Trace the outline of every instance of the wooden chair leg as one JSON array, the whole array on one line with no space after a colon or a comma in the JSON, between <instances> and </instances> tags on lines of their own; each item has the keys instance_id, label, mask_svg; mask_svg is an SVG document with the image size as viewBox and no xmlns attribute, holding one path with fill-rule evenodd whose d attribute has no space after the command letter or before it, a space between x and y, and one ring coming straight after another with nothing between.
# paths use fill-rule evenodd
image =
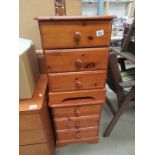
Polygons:
<instances>
[{"instance_id":1,"label":"wooden chair leg","mask_svg":"<svg viewBox=\"0 0 155 155\"><path fill-rule=\"evenodd\" d=\"M121 67L121 71L125 71L126 70L125 61L127 59L123 58L119 58L118 60L118 64L119 63Z\"/></svg>"},{"instance_id":2,"label":"wooden chair leg","mask_svg":"<svg viewBox=\"0 0 155 155\"><path fill-rule=\"evenodd\" d=\"M113 115L117 114L116 113L116 112L113 106L108 98L106 98L106 102L109 108Z\"/></svg>"},{"instance_id":3,"label":"wooden chair leg","mask_svg":"<svg viewBox=\"0 0 155 155\"><path fill-rule=\"evenodd\" d=\"M115 115L108 126L105 132L104 133L103 137L108 137L112 131L112 130L120 117L130 102L130 101L134 96L135 88L132 88L128 95L125 99L121 106L119 107Z\"/></svg>"}]
</instances>

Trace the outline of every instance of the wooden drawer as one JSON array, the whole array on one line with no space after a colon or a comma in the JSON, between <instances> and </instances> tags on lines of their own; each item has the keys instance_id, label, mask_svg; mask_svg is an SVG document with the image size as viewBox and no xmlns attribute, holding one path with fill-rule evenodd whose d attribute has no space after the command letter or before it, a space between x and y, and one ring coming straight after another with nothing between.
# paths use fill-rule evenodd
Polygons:
<instances>
[{"instance_id":1,"label":"wooden drawer","mask_svg":"<svg viewBox=\"0 0 155 155\"><path fill-rule=\"evenodd\" d=\"M97 100L102 100L104 103L105 99L105 93L106 93L105 89L93 89L91 90L86 90L76 91L60 92L49 92L49 106L51 106L55 104L60 104L64 103L65 105L65 101L74 100L76 100L84 98L89 98Z\"/></svg>"},{"instance_id":2,"label":"wooden drawer","mask_svg":"<svg viewBox=\"0 0 155 155\"><path fill-rule=\"evenodd\" d=\"M87 89L92 89L103 88L105 87L106 75L106 71L104 70L100 70L102 71L89 71L79 72L61 73L56 73L48 74L49 84L49 90L53 92L60 91L80 90Z\"/></svg>"},{"instance_id":3,"label":"wooden drawer","mask_svg":"<svg viewBox=\"0 0 155 155\"><path fill-rule=\"evenodd\" d=\"M52 108L52 113L54 118L61 118L76 117L84 116L93 115L100 115L102 106L102 104L96 104L92 105L81 105L77 106L63 107Z\"/></svg>"},{"instance_id":4,"label":"wooden drawer","mask_svg":"<svg viewBox=\"0 0 155 155\"><path fill-rule=\"evenodd\" d=\"M100 115L91 115L93 116L89 115L91 116L74 117L64 118L55 118L54 121L56 130L60 130L69 129L76 128L76 129L88 127L98 126L99 125Z\"/></svg>"},{"instance_id":5,"label":"wooden drawer","mask_svg":"<svg viewBox=\"0 0 155 155\"><path fill-rule=\"evenodd\" d=\"M26 114L20 115L19 120L19 129L20 131L29 130L41 129L43 128L41 120L40 115L39 113L35 114Z\"/></svg>"},{"instance_id":6,"label":"wooden drawer","mask_svg":"<svg viewBox=\"0 0 155 155\"><path fill-rule=\"evenodd\" d=\"M62 141L56 141L56 146L59 147L63 147L68 144L79 143L87 143L94 144L99 142L99 137L93 137L91 138L86 138L76 139L68 140L64 141L66 140Z\"/></svg>"},{"instance_id":7,"label":"wooden drawer","mask_svg":"<svg viewBox=\"0 0 155 155\"><path fill-rule=\"evenodd\" d=\"M19 149L19 154L22 155L54 155L54 150L53 146L49 143L42 143L38 144L28 145L20 146Z\"/></svg>"},{"instance_id":8,"label":"wooden drawer","mask_svg":"<svg viewBox=\"0 0 155 155\"><path fill-rule=\"evenodd\" d=\"M52 49L61 48L71 48L90 47L95 47L108 46L110 45L111 29L112 23L111 18L110 20L86 21L40 21L39 24L43 49L49 49L54 48Z\"/></svg>"},{"instance_id":9,"label":"wooden drawer","mask_svg":"<svg viewBox=\"0 0 155 155\"><path fill-rule=\"evenodd\" d=\"M91 128L76 129L69 130L65 130L57 131L56 134L57 141L65 141L69 140L68 141L72 140L76 140L85 138L89 138L98 137L98 127L89 127Z\"/></svg>"},{"instance_id":10,"label":"wooden drawer","mask_svg":"<svg viewBox=\"0 0 155 155\"><path fill-rule=\"evenodd\" d=\"M32 130L28 131L20 131L19 140L20 145L24 145L31 144L40 143L47 142L47 137L46 139L45 131L43 130Z\"/></svg>"},{"instance_id":11,"label":"wooden drawer","mask_svg":"<svg viewBox=\"0 0 155 155\"><path fill-rule=\"evenodd\" d=\"M44 52L46 64L47 72L50 73L62 72L77 71L99 70L106 69L107 69L108 55L108 48L85 48L83 49L71 49L53 50L45 50Z\"/></svg>"}]
</instances>

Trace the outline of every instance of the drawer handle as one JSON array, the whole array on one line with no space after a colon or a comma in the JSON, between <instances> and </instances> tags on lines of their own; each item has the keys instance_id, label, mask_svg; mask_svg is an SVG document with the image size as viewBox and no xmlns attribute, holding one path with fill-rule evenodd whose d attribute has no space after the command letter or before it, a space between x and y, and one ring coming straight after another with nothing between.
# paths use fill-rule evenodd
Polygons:
<instances>
[{"instance_id":1,"label":"drawer handle","mask_svg":"<svg viewBox=\"0 0 155 155\"><path fill-rule=\"evenodd\" d=\"M72 124L71 126L73 120L72 119L70 116L68 119L68 123L65 124L67 124L67 128L70 128L68 129L72 128Z\"/></svg>"},{"instance_id":2,"label":"drawer handle","mask_svg":"<svg viewBox=\"0 0 155 155\"><path fill-rule=\"evenodd\" d=\"M76 134L76 138L79 139L80 137L80 131L77 131Z\"/></svg>"},{"instance_id":3,"label":"drawer handle","mask_svg":"<svg viewBox=\"0 0 155 155\"><path fill-rule=\"evenodd\" d=\"M80 41L81 37L81 33L79 32L75 32L74 37L75 41Z\"/></svg>"},{"instance_id":4,"label":"drawer handle","mask_svg":"<svg viewBox=\"0 0 155 155\"><path fill-rule=\"evenodd\" d=\"M81 81L76 81L76 86L77 88L81 88L82 84Z\"/></svg>"},{"instance_id":5,"label":"drawer handle","mask_svg":"<svg viewBox=\"0 0 155 155\"><path fill-rule=\"evenodd\" d=\"M75 127L78 128L80 127L80 122L78 121L75 122Z\"/></svg>"},{"instance_id":6,"label":"drawer handle","mask_svg":"<svg viewBox=\"0 0 155 155\"><path fill-rule=\"evenodd\" d=\"M71 128L70 123L69 125L68 123L66 127L69 129Z\"/></svg>"},{"instance_id":7,"label":"drawer handle","mask_svg":"<svg viewBox=\"0 0 155 155\"><path fill-rule=\"evenodd\" d=\"M80 59L76 59L75 63L76 67L79 67L77 68L82 67L82 60Z\"/></svg>"},{"instance_id":8,"label":"drawer handle","mask_svg":"<svg viewBox=\"0 0 155 155\"><path fill-rule=\"evenodd\" d=\"M76 107L75 112L76 116L79 116L80 114L79 108L78 110Z\"/></svg>"}]
</instances>

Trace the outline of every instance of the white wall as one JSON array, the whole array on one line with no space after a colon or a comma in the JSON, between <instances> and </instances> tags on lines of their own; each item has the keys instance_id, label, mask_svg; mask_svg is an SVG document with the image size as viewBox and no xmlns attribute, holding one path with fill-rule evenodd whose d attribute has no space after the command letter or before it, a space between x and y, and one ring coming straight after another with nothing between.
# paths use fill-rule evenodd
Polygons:
<instances>
[{"instance_id":1,"label":"white wall","mask_svg":"<svg viewBox=\"0 0 155 155\"><path fill-rule=\"evenodd\" d=\"M108 15L116 15L118 18L124 16L130 16L130 11L129 13L128 15L128 10L130 10L130 8L132 5L132 3L120 3L118 2L112 3L110 1L109 6ZM97 15L97 3L82 3L82 16L83 15L89 16L93 15ZM104 10L106 10L106 4L105 2L104 5ZM80 1L82 2L82 0ZM88 1L90 0L86 0ZM106 2L106 0L104 1Z\"/></svg>"}]
</instances>

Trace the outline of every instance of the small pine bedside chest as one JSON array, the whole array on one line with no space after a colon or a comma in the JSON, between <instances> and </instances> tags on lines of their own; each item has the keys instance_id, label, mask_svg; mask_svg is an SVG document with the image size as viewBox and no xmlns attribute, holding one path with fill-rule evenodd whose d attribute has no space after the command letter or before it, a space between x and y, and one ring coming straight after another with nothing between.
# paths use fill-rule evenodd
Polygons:
<instances>
[{"instance_id":1,"label":"small pine bedside chest","mask_svg":"<svg viewBox=\"0 0 155 155\"><path fill-rule=\"evenodd\" d=\"M19 142L20 146L19 147L19 151L20 155L54 155L54 148L55 142L53 134L53 129L52 127L50 118L47 105L47 94L47 79L46 75L40 75L40 77L36 86L32 99L28 99L20 100L19 107Z\"/></svg>"}]
</instances>

